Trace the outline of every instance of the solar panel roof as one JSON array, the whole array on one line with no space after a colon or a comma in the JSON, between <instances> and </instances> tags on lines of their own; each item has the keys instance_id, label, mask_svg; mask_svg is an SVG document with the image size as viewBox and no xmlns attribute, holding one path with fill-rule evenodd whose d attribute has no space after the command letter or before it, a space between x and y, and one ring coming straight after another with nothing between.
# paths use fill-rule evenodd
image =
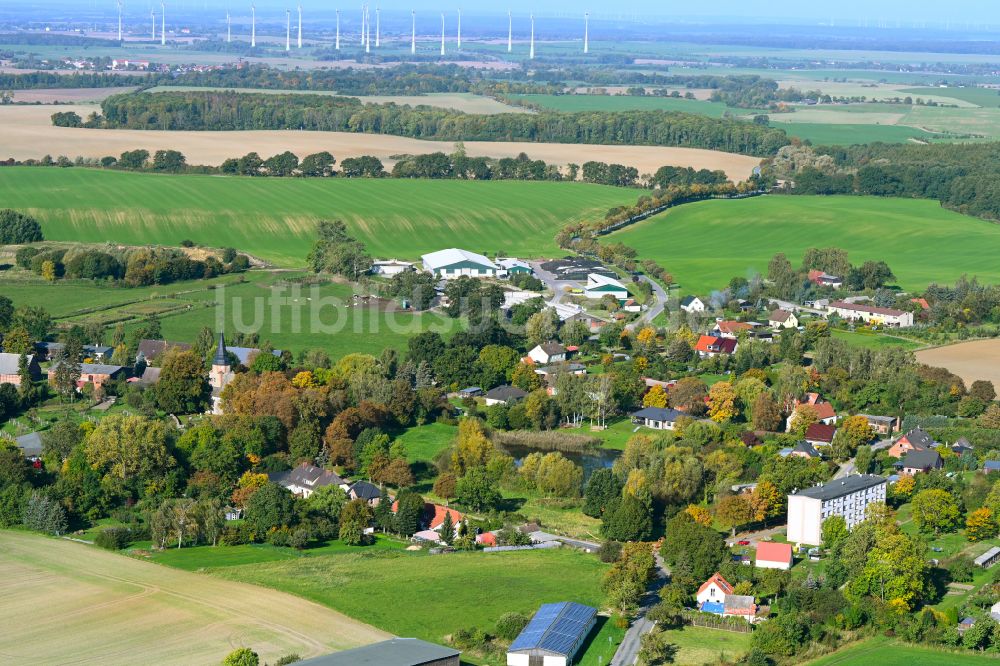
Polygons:
<instances>
[{"instance_id":1,"label":"solar panel roof","mask_svg":"<svg viewBox=\"0 0 1000 666\"><path fill-rule=\"evenodd\" d=\"M573 602L560 602L541 606L530 622L510 646L509 652L533 650L543 650L572 657L575 647L583 640L590 629L591 623L596 614L596 609Z\"/></svg>"}]
</instances>

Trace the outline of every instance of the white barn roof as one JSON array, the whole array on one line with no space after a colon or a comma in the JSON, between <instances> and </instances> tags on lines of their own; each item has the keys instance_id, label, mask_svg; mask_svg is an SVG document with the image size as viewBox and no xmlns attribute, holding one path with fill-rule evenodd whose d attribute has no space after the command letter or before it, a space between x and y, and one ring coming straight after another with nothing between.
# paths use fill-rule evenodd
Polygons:
<instances>
[{"instance_id":1,"label":"white barn roof","mask_svg":"<svg viewBox=\"0 0 1000 666\"><path fill-rule=\"evenodd\" d=\"M498 267L491 260L484 256L479 254L456 248L450 248L421 256L425 267L431 270L435 270L461 262L469 262L479 264L496 270Z\"/></svg>"}]
</instances>

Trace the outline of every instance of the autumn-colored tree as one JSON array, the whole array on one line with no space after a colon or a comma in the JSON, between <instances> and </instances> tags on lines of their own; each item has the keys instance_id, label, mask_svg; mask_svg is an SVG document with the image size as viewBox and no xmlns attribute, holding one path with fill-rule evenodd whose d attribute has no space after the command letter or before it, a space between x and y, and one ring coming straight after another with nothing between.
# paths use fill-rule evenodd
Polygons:
<instances>
[{"instance_id":1,"label":"autumn-colored tree","mask_svg":"<svg viewBox=\"0 0 1000 666\"><path fill-rule=\"evenodd\" d=\"M767 480L761 480L750 494L749 499L755 521L763 521L769 518L779 515L784 509L783 504L784 497L775 484Z\"/></svg>"},{"instance_id":2,"label":"autumn-colored tree","mask_svg":"<svg viewBox=\"0 0 1000 666\"><path fill-rule=\"evenodd\" d=\"M723 498L719 502L716 508L716 517L720 524L731 529L731 533L734 537L737 528L746 524L753 520L753 510L746 496L742 495L731 495Z\"/></svg>"},{"instance_id":3,"label":"autumn-colored tree","mask_svg":"<svg viewBox=\"0 0 1000 666\"><path fill-rule=\"evenodd\" d=\"M56 270L55 263L50 260L44 260L41 265L41 277L45 280L51 282L56 280Z\"/></svg>"},{"instance_id":4,"label":"autumn-colored tree","mask_svg":"<svg viewBox=\"0 0 1000 666\"><path fill-rule=\"evenodd\" d=\"M530 393L531 392L541 388L541 378L535 371L533 366L523 363L519 363L514 369L511 378L511 385L521 389Z\"/></svg>"},{"instance_id":5,"label":"autumn-colored tree","mask_svg":"<svg viewBox=\"0 0 1000 666\"><path fill-rule=\"evenodd\" d=\"M838 457L847 458L853 457L859 447L869 443L874 437L875 433L864 416L854 415L846 418L840 424L833 442L833 447Z\"/></svg>"},{"instance_id":6,"label":"autumn-colored tree","mask_svg":"<svg viewBox=\"0 0 1000 666\"><path fill-rule=\"evenodd\" d=\"M655 344L657 335L654 327L646 326L637 333L636 338L637 343L647 348L651 347Z\"/></svg>"},{"instance_id":7,"label":"autumn-colored tree","mask_svg":"<svg viewBox=\"0 0 1000 666\"><path fill-rule=\"evenodd\" d=\"M710 510L701 506L690 504L683 511L693 518L696 523L706 526L712 526L713 520Z\"/></svg>"},{"instance_id":8,"label":"autumn-colored tree","mask_svg":"<svg viewBox=\"0 0 1000 666\"><path fill-rule=\"evenodd\" d=\"M900 503L904 503L910 499L915 489L915 481L912 475L903 475L891 486L891 496Z\"/></svg>"},{"instance_id":9,"label":"autumn-colored tree","mask_svg":"<svg viewBox=\"0 0 1000 666\"><path fill-rule=\"evenodd\" d=\"M753 585L751 581L747 580L742 580L735 584L733 590L733 595L750 596L753 592Z\"/></svg>"},{"instance_id":10,"label":"autumn-colored tree","mask_svg":"<svg viewBox=\"0 0 1000 666\"><path fill-rule=\"evenodd\" d=\"M496 451L494 444L487 437L481 420L473 418L465 418L460 421L456 440L455 449L452 455L452 470L457 477L463 477L470 468L485 467Z\"/></svg>"},{"instance_id":11,"label":"autumn-colored tree","mask_svg":"<svg viewBox=\"0 0 1000 666\"><path fill-rule=\"evenodd\" d=\"M790 431L800 437L804 436L809 426L819 422L819 417L816 408L812 405L807 404L797 405L792 415L790 425Z\"/></svg>"},{"instance_id":12,"label":"autumn-colored tree","mask_svg":"<svg viewBox=\"0 0 1000 666\"><path fill-rule=\"evenodd\" d=\"M755 398L751 409L752 423L755 430L775 432L781 425L781 409L778 403L772 396L770 392L765 391Z\"/></svg>"},{"instance_id":13,"label":"autumn-colored tree","mask_svg":"<svg viewBox=\"0 0 1000 666\"><path fill-rule=\"evenodd\" d=\"M298 420L298 411L296 407L296 400L298 392L282 372L265 372L260 374L238 373L223 390L221 396L223 409L226 414L239 414L251 416L274 416L280 420L289 432L293 430Z\"/></svg>"},{"instance_id":14,"label":"autumn-colored tree","mask_svg":"<svg viewBox=\"0 0 1000 666\"><path fill-rule=\"evenodd\" d=\"M995 403L991 403L983 414L979 418L979 425L986 428L1000 429L1000 404Z\"/></svg>"},{"instance_id":15,"label":"autumn-colored tree","mask_svg":"<svg viewBox=\"0 0 1000 666\"><path fill-rule=\"evenodd\" d=\"M414 482L414 477L410 466L404 458L394 458L389 462L384 471L382 477L382 481L387 484L400 488L412 486Z\"/></svg>"},{"instance_id":16,"label":"autumn-colored tree","mask_svg":"<svg viewBox=\"0 0 1000 666\"><path fill-rule=\"evenodd\" d=\"M738 412L736 405L736 394L731 383L723 381L714 384L709 391L709 417L714 421L720 423L731 420L737 416Z\"/></svg>"},{"instance_id":17,"label":"autumn-colored tree","mask_svg":"<svg viewBox=\"0 0 1000 666\"><path fill-rule=\"evenodd\" d=\"M674 408L682 410L694 415L701 415L705 409L704 399L707 395L707 388L704 382L694 377L686 377L679 380L670 390L668 394L669 405Z\"/></svg>"},{"instance_id":18,"label":"autumn-colored tree","mask_svg":"<svg viewBox=\"0 0 1000 666\"><path fill-rule=\"evenodd\" d=\"M310 371L307 370L298 372L292 379L292 385L299 389L309 388L313 388L319 385L315 378L314 374Z\"/></svg>"},{"instance_id":19,"label":"autumn-colored tree","mask_svg":"<svg viewBox=\"0 0 1000 666\"><path fill-rule=\"evenodd\" d=\"M447 472L440 475L435 481L433 488L433 493L447 502L456 496L456 486L457 480L454 474Z\"/></svg>"},{"instance_id":20,"label":"autumn-colored tree","mask_svg":"<svg viewBox=\"0 0 1000 666\"><path fill-rule=\"evenodd\" d=\"M334 465L341 465L354 469L358 463L354 459L354 445L352 440L347 438L339 438L331 439L324 437L325 446L330 462Z\"/></svg>"},{"instance_id":21,"label":"autumn-colored tree","mask_svg":"<svg viewBox=\"0 0 1000 666\"><path fill-rule=\"evenodd\" d=\"M642 404L645 407L666 408L668 400L667 393L663 387L659 385L655 385L644 395Z\"/></svg>"},{"instance_id":22,"label":"autumn-colored tree","mask_svg":"<svg viewBox=\"0 0 1000 666\"><path fill-rule=\"evenodd\" d=\"M976 542L996 536L998 529L997 521L995 520L992 510L986 507L982 507L969 513L966 520L966 536L970 542Z\"/></svg>"}]
</instances>

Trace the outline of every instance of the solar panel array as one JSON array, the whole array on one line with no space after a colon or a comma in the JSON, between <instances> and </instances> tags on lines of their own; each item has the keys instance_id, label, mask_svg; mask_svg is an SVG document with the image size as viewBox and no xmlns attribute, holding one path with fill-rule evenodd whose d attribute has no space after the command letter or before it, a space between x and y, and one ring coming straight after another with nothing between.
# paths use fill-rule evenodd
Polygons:
<instances>
[{"instance_id":1,"label":"solar panel array","mask_svg":"<svg viewBox=\"0 0 1000 666\"><path fill-rule=\"evenodd\" d=\"M572 602L544 604L509 648L510 652L539 649L571 657L590 629L591 624L596 614L596 609Z\"/></svg>"}]
</instances>

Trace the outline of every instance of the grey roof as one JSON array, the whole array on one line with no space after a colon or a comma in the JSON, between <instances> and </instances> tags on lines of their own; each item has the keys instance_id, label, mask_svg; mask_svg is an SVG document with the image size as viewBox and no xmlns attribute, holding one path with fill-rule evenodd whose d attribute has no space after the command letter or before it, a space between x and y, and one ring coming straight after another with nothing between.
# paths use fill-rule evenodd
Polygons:
<instances>
[{"instance_id":1,"label":"grey roof","mask_svg":"<svg viewBox=\"0 0 1000 666\"><path fill-rule=\"evenodd\" d=\"M1000 470L1000 461L989 460L984 462L983 467L988 470Z\"/></svg>"},{"instance_id":2,"label":"grey roof","mask_svg":"<svg viewBox=\"0 0 1000 666\"><path fill-rule=\"evenodd\" d=\"M433 270L465 262L476 264L495 270L498 268L496 264L483 255L456 248L451 248L422 255L422 260L423 264Z\"/></svg>"},{"instance_id":3,"label":"grey roof","mask_svg":"<svg viewBox=\"0 0 1000 666\"><path fill-rule=\"evenodd\" d=\"M573 602L543 604L525 628L509 647L508 653L526 651L539 650L572 658L589 631L596 615L596 609Z\"/></svg>"},{"instance_id":4,"label":"grey roof","mask_svg":"<svg viewBox=\"0 0 1000 666\"><path fill-rule=\"evenodd\" d=\"M790 453L803 453L812 458L820 458L821 454L817 451L813 445L805 441L800 441L790 451Z\"/></svg>"},{"instance_id":5,"label":"grey roof","mask_svg":"<svg viewBox=\"0 0 1000 666\"><path fill-rule=\"evenodd\" d=\"M191 345L185 343L151 339L144 339L139 342L137 349L137 357L141 357L147 360L151 360L164 353L167 349L174 348L181 350L191 350Z\"/></svg>"},{"instance_id":6,"label":"grey roof","mask_svg":"<svg viewBox=\"0 0 1000 666\"><path fill-rule=\"evenodd\" d=\"M861 414L859 415L871 422L883 423L888 425L894 423L897 417L878 415Z\"/></svg>"},{"instance_id":7,"label":"grey roof","mask_svg":"<svg viewBox=\"0 0 1000 666\"><path fill-rule=\"evenodd\" d=\"M261 351L260 349L243 347L227 347L227 351L233 354L238 358L240 363L245 366L249 363L250 356ZM276 349L271 352L275 357L280 357L282 352Z\"/></svg>"},{"instance_id":8,"label":"grey roof","mask_svg":"<svg viewBox=\"0 0 1000 666\"><path fill-rule=\"evenodd\" d=\"M659 421L675 422L680 417L685 415L683 412L670 408L646 407L637 411L632 414L633 417Z\"/></svg>"},{"instance_id":9,"label":"grey roof","mask_svg":"<svg viewBox=\"0 0 1000 666\"><path fill-rule=\"evenodd\" d=\"M20 354L6 353L0 353L0 375L14 375L18 374ZM34 356L32 355L27 355L27 361L30 364Z\"/></svg>"},{"instance_id":10,"label":"grey roof","mask_svg":"<svg viewBox=\"0 0 1000 666\"><path fill-rule=\"evenodd\" d=\"M755 600L753 596L745 595L726 594L724 597L724 606L726 612L732 612L742 610L751 610L755 605Z\"/></svg>"},{"instance_id":11,"label":"grey roof","mask_svg":"<svg viewBox=\"0 0 1000 666\"><path fill-rule=\"evenodd\" d=\"M33 432L15 438L16 445L26 457L41 457L43 449L41 436L38 432Z\"/></svg>"},{"instance_id":12,"label":"grey roof","mask_svg":"<svg viewBox=\"0 0 1000 666\"><path fill-rule=\"evenodd\" d=\"M149 366L145 368L137 383L143 386L149 386L158 383L162 368Z\"/></svg>"},{"instance_id":13,"label":"grey roof","mask_svg":"<svg viewBox=\"0 0 1000 666\"><path fill-rule=\"evenodd\" d=\"M485 398L496 400L505 401L513 399L517 400L525 398L528 394L523 390L519 388L507 385L502 385L492 389L485 394Z\"/></svg>"},{"instance_id":14,"label":"grey roof","mask_svg":"<svg viewBox=\"0 0 1000 666\"><path fill-rule=\"evenodd\" d=\"M926 469L939 467L941 463L941 458L937 451L929 450L914 450L907 453L902 460L895 464L897 467L917 469Z\"/></svg>"},{"instance_id":15,"label":"grey roof","mask_svg":"<svg viewBox=\"0 0 1000 666\"><path fill-rule=\"evenodd\" d=\"M827 501L851 494L865 489L886 483L886 478L875 475L853 475L835 480L793 493L797 496L803 496Z\"/></svg>"},{"instance_id":16,"label":"grey roof","mask_svg":"<svg viewBox=\"0 0 1000 666\"><path fill-rule=\"evenodd\" d=\"M269 474L269 478L272 482L285 486L293 484L300 487L317 488L330 485L341 485L345 481L334 472L306 463L302 463L294 469L288 471Z\"/></svg>"},{"instance_id":17,"label":"grey roof","mask_svg":"<svg viewBox=\"0 0 1000 666\"><path fill-rule=\"evenodd\" d=\"M981 566L998 555L1000 555L1000 547L993 547L975 559L974 562L976 565Z\"/></svg>"},{"instance_id":18,"label":"grey roof","mask_svg":"<svg viewBox=\"0 0 1000 666\"><path fill-rule=\"evenodd\" d=\"M116 365L100 364L81 363L80 366L81 375L90 374L104 374L112 376L122 371L124 367ZM54 372L59 363L57 363L50 368L50 372Z\"/></svg>"},{"instance_id":19,"label":"grey roof","mask_svg":"<svg viewBox=\"0 0 1000 666\"><path fill-rule=\"evenodd\" d=\"M550 356L561 354L565 354L567 350L563 345L553 342L546 342L537 346L545 353Z\"/></svg>"},{"instance_id":20,"label":"grey roof","mask_svg":"<svg viewBox=\"0 0 1000 666\"><path fill-rule=\"evenodd\" d=\"M85 354L89 354L105 356L110 356L114 351L114 347L99 345L88 345L82 345L82 349Z\"/></svg>"},{"instance_id":21,"label":"grey roof","mask_svg":"<svg viewBox=\"0 0 1000 666\"><path fill-rule=\"evenodd\" d=\"M908 442L916 448L931 448L934 444L934 439L925 431L922 428L918 427L911 430L904 435Z\"/></svg>"},{"instance_id":22,"label":"grey roof","mask_svg":"<svg viewBox=\"0 0 1000 666\"><path fill-rule=\"evenodd\" d=\"M225 343L224 334L220 332L218 340L216 351L213 357L212 365L220 366L224 366L228 365L227 356L227 351Z\"/></svg>"},{"instance_id":23,"label":"grey roof","mask_svg":"<svg viewBox=\"0 0 1000 666\"><path fill-rule=\"evenodd\" d=\"M460 651L413 638L394 638L363 647L317 657L296 662L300 666L419 666L446 659L459 657Z\"/></svg>"},{"instance_id":24,"label":"grey roof","mask_svg":"<svg viewBox=\"0 0 1000 666\"><path fill-rule=\"evenodd\" d=\"M371 500L378 499L381 495L381 491L378 486L363 480L355 481L349 488L349 491L353 493L357 498L370 501Z\"/></svg>"}]
</instances>

